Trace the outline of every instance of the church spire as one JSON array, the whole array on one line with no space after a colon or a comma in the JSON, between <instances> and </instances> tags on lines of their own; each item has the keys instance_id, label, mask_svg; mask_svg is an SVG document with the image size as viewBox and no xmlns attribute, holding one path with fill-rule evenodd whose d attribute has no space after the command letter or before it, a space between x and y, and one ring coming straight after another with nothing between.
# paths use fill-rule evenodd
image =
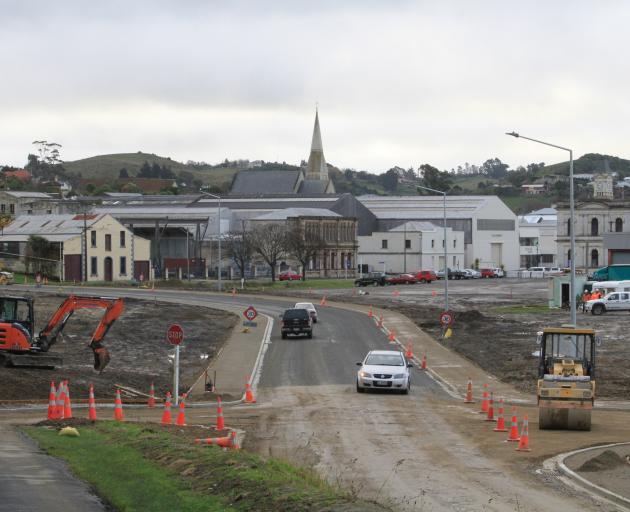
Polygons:
<instances>
[{"instance_id":1,"label":"church spire","mask_svg":"<svg viewBox=\"0 0 630 512\"><path fill-rule=\"evenodd\" d=\"M328 181L328 171L323 151L323 147L319 122L318 113L318 109L316 106L316 113L314 126L310 153L305 178L308 180L317 180Z\"/></svg>"}]
</instances>

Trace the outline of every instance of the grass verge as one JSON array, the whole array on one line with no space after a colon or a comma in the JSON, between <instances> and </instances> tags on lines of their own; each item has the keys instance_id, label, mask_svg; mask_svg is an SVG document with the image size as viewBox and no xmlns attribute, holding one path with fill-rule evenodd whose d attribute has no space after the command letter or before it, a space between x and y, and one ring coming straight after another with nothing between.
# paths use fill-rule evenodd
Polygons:
<instances>
[{"instance_id":1,"label":"grass verge","mask_svg":"<svg viewBox=\"0 0 630 512\"><path fill-rule=\"evenodd\" d=\"M55 428L39 426L24 427L24 431L38 442L43 449L53 456L66 460L74 473L92 485L103 499L117 509L123 511L248 511L344 511L379 510L371 504L357 502L327 484L310 470L300 469L274 459L266 460L245 451L224 451L215 447L193 445L194 432L185 429L163 428L153 424L100 422L95 424L79 426L80 438L59 436Z\"/></svg>"}]
</instances>

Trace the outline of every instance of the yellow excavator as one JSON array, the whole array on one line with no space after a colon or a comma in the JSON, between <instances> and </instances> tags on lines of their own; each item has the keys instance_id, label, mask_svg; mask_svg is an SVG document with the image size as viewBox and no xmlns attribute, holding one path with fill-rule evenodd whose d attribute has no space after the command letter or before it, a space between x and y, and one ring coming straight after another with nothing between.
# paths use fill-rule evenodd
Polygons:
<instances>
[{"instance_id":1,"label":"yellow excavator","mask_svg":"<svg viewBox=\"0 0 630 512\"><path fill-rule=\"evenodd\" d=\"M539 378L537 386L537 393L539 412L539 429L591 430L591 414L594 404L596 387L595 374L595 351L600 342L593 329L577 328L570 326L556 328L546 328L538 334L537 342L540 346L539 357Z\"/></svg>"}]
</instances>

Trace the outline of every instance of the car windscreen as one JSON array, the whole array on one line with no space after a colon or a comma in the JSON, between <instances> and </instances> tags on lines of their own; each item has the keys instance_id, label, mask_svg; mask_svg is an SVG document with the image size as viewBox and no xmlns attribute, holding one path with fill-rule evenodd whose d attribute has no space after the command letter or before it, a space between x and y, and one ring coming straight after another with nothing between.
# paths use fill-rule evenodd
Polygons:
<instances>
[{"instance_id":1,"label":"car windscreen","mask_svg":"<svg viewBox=\"0 0 630 512\"><path fill-rule=\"evenodd\" d=\"M308 311L304 309L289 309L291 310L286 310L284 314L284 319L301 319L308 318L309 316Z\"/></svg>"},{"instance_id":2,"label":"car windscreen","mask_svg":"<svg viewBox=\"0 0 630 512\"><path fill-rule=\"evenodd\" d=\"M313 304L309 303L298 303L293 306L297 309L314 309L314 308Z\"/></svg>"},{"instance_id":3,"label":"car windscreen","mask_svg":"<svg viewBox=\"0 0 630 512\"><path fill-rule=\"evenodd\" d=\"M367 357L365 364L368 365L393 366L403 366L404 364L403 360L401 356L397 354L372 354Z\"/></svg>"}]
</instances>

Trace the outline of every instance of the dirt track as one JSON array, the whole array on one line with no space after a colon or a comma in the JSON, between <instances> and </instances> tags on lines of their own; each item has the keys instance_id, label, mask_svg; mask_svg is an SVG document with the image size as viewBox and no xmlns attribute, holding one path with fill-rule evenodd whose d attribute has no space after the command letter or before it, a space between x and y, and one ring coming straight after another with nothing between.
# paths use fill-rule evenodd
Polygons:
<instances>
[{"instance_id":1,"label":"dirt track","mask_svg":"<svg viewBox=\"0 0 630 512\"><path fill-rule=\"evenodd\" d=\"M50 370L0 367L0 381L4 382L0 400L47 400L50 380L69 379L73 397L87 397L89 383L93 382L97 396L113 396L115 383L148 393L150 383L154 381L157 394L162 395L172 387L172 363L173 347L165 341L165 331L171 323L179 323L185 331L185 340L181 348L181 386L184 390L220 348L228 337L236 321L236 317L229 313L215 309L125 299L125 311L108 332L104 342L111 354L111 362L103 373L99 374L93 370L93 355L88 343L102 315L102 310L78 310L72 316L50 353L61 354L65 362L61 368ZM35 300L36 333L40 330L65 297L38 295Z\"/></svg>"}]
</instances>

